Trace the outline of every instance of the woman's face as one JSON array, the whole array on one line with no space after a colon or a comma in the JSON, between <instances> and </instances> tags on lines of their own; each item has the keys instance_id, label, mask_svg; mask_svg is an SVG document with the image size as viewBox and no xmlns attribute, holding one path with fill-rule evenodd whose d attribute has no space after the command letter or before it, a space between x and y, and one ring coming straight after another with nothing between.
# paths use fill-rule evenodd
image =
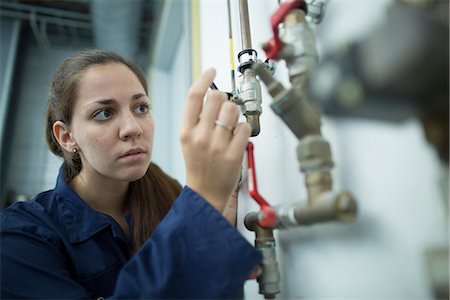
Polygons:
<instances>
[{"instance_id":1,"label":"woman's face","mask_svg":"<svg viewBox=\"0 0 450 300\"><path fill-rule=\"evenodd\" d=\"M130 182L141 178L145 173L150 163L153 143L154 125L150 109L150 104L144 88L134 73L125 65L118 63L112 63L104 65L99 65L88 68L83 74L79 82L76 101L74 106L71 127L72 135L79 150L82 162L82 168L81 173L89 176L102 176L113 180Z\"/></svg>"}]
</instances>

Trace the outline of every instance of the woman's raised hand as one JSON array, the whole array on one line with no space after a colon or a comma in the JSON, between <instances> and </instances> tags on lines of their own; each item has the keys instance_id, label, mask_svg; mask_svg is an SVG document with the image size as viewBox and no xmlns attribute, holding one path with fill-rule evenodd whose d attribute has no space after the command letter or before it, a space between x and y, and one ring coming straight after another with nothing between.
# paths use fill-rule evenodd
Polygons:
<instances>
[{"instance_id":1,"label":"woman's raised hand","mask_svg":"<svg viewBox=\"0 0 450 300\"><path fill-rule=\"evenodd\" d=\"M214 69L210 68L202 73L201 77L191 86L187 96L186 105L180 133L187 174L187 185L203 197L221 213L238 182L242 160L251 132L251 127L246 123L237 124L239 116L238 107L233 103L228 101L225 93L213 90L207 91L213 81L216 73ZM206 94L205 105L203 100Z\"/></svg>"}]
</instances>

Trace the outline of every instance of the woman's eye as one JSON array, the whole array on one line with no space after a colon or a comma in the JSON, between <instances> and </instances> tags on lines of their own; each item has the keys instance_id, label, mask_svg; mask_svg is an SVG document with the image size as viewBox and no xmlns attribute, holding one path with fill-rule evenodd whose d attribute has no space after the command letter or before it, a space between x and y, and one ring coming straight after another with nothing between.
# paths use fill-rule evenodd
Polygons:
<instances>
[{"instance_id":1,"label":"woman's eye","mask_svg":"<svg viewBox=\"0 0 450 300\"><path fill-rule=\"evenodd\" d=\"M150 105L148 104L140 104L135 107L135 112L139 114L144 114L149 112L150 110Z\"/></svg>"},{"instance_id":2,"label":"woman's eye","mask_svg":"<svg viewBox=\"0 0 450 300\"><path fill-rule=\"evenodd\" d=\"M113 113L109 110L107 109L103 109L98 111L94 114L93 119L96 120L102 121L111 118L112 114Z\"/></svg>"}]
</instances>

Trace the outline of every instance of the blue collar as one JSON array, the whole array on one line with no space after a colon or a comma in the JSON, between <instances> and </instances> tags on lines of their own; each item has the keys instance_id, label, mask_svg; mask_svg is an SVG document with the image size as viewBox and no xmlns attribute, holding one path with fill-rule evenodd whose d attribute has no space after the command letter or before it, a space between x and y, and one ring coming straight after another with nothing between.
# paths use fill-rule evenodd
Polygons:
<instances>
[{"instance_id":1,"label":"blue collar","mask_svg":"<svg viewBox=\"0 0 450 300\"><path fill-rule=\"evenodd\" d=\"M82 199L78 195L66 182L63 175L63 165L60 169L55 189L54 188L55 199L58 205L62 221L65 225L68 238L71 243L76 243L85 241L98 232L111 225L114 237L118 236L126 241L126 239L119 225L115 222L113 218L107 215L93 209Z\"/></svg>"}]
</instances>

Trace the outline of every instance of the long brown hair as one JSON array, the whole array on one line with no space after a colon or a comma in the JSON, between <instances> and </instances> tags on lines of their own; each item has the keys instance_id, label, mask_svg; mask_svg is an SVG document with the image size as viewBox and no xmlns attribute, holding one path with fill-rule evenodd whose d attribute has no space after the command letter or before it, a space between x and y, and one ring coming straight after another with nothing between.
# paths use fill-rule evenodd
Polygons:
<instances>
[{"instance_id":1,"label":"long brown hair","mask_svg":"<svg viewBox=\"0 0 450 300\"><path fill-rule=\"evenodd\" d=\"M46 141L51 151L64 159L63 172L66 182L70 182L83 168L79 154L66 151L60 146L55 137L52 129L54 122L59 120L70 126L72 118L73 109L77 95L79 80L87 69L95 65L101 65L113 63L120 63L126 65L137 77L148 95L148 87L144 74L137 66L112 52L100 50L85 50L65 60L56 71L50 87L50 94L47 107L46 124ZM161 170L156 164L151 163L145 175L140 179L130 183L126 203L133 217L132 231L130 235L132 252L136 252L152 233L161 220L168 212L173 202L182 190L180 184Z\"/></svg>"}]
</instances>

